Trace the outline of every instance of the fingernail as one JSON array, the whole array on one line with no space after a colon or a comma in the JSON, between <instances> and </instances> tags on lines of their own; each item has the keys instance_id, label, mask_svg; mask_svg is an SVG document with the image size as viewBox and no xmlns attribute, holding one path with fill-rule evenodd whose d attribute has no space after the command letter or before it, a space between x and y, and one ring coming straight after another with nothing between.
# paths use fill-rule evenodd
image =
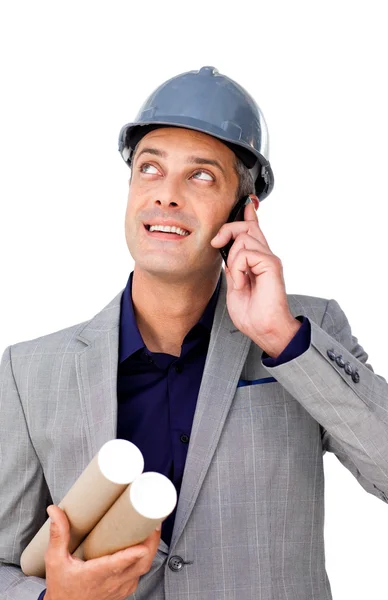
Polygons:
<instances>
[{"instance_id":1,"label":"fingernail","mask_svg":"<svg viewBox=\"0 0 388 600\"><path fill-rule=\"evenodd\" d=\"M251 198L249 197L251 196L248 196L246 202L245 201L245 206L246 206L250 203L254 204L253 203L253 202Z\"/></svg>"},{"instance_id":2,"label":"fingernail","mask_svg":"<svg viewBox=\"0 0 388 600\"><path fill-rule=\"evenodd\" d=\"M50 523L55 523L55 522L52 517L51 514L51 507L48 507L47 510L47 515L48 513Z\"/></svg>"},{"instance_id":3,"label":"fingernail","mask_svg":"<svg viewBox=\"0 0 388 600\"><path fill-rule=\"evenodd\" d=\"M161 532L161 525L159 525L154 529L159 532L160 530Z\"/></svg>"}]
</instances>

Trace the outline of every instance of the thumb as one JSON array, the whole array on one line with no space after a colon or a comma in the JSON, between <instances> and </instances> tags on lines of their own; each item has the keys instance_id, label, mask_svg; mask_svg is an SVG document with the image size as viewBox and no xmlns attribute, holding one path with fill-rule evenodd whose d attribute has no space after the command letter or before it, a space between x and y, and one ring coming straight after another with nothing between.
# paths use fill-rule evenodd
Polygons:
<instances>
[{"instance_id":1,"label":"thumb","mask_svg":"<svg viewBox=\"0 0 388 600\"><path fill-rule=\"evenodd\" d=\"M64 511L57 506L52 505L47 508L47 512L50 518L50 537L48 550L53 551L64 556L69 554L70 530L69 522Z\"/></svg>"}]
</instances>

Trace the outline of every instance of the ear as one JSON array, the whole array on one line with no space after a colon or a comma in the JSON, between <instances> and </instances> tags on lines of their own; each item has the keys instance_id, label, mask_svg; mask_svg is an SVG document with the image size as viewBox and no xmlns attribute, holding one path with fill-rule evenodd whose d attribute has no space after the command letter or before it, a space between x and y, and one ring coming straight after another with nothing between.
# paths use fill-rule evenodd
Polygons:
<instances>
[{"instance_id":1,"label":"ear","mask_svg":"<svg viewBox=\"0 0 388 600\"><path fill-rule=\"evenodd\" d=\"M256 211L258 210L259 206L259 200L257 196L253 194L251 194L249 195L254 205Z\"/></svg>"}]
</instances>

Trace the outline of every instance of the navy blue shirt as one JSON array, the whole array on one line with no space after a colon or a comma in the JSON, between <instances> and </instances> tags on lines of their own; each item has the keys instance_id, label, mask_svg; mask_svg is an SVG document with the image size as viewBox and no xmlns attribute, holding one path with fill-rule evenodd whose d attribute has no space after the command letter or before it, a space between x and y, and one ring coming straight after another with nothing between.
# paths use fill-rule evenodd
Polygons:
<instances>
[{"instance_id":1,"label":"navy blue shirt","mask_svg":"<svg viewBox=\"0 0 388 600\"><path fill-rule=\"evenodd\" d=\"M118 378L117 385L118 408L117 437L131 441L141 450L145 461L144 471L156 471L165 475L173 482L178 494L181 486L196 403L203 372L220 285L220 280L202 316L197 323L184 338L179 358L168 354L150 352L146 347L137 326L131 297L132 273L122 296L121 307ZM169 545L175 516L175 511L162 525L162 539Z\"/></svg>"},{"instance_id":2,"label":"navy blue shirt","mask_svg":"<svg viewBox=\"0 0 388 600\"><path fill-rule=\"evenodd\" d=\"M212 325L220 287L220 280L201 318L184 338L179 357L161 353L152 353L146 348L136 323L131 294L133 273L131 274L123 293L121 303L119 342L119 359L117 385L118 409L117 437L129 440L139 447L145 459L145 471L156 471L165 475L173 482L179 495L196 404L206 358ZM265 366L274 367L296 358L309 348L311 336L311 326L307 317L297 316L302 324L295 336L279 356L273 359L263 352L262 361ZM169 546L174 523L175 511L164 522L162 528L162 538ZM43 600L45 591L37 599Z\"/></svg>"}]
</instances>

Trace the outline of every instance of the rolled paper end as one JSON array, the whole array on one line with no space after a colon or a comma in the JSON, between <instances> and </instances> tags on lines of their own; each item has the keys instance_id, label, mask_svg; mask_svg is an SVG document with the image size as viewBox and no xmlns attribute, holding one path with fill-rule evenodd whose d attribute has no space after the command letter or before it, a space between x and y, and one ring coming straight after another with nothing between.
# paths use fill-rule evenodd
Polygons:
<instances>
[{"instance_id":1,"label":"rolled paper end","mask_svg":"<svg viewBox=\"0 0 388 600\"><path fill-rule=\"evenodd\" d=\"M133 507L137 513L148 519L161 521L170 515L176 506L177 498L177 493L175 487L169 479L160 473L152 472L148 472L141 475L132 482L130 489L130 499Z\"/></svg>"},{"instance_id":2,"label":"rolled paper end","mask_svg":"<svg viewBox=\"0 0 388 600\"><path fill-rule=\"evenodd\" d=\"M144 541L167 516L174 510L177 500L177 494L174 486L168 478L158 473L148 472L140 475L131 483L82 543L75 556L88 560L111 554Z\"/></svg>"},{"instance_id":3,"label":"rolled paper end","mask_svg":"<svg viewBox=\"0 0 388 600\"><path fill-rule=\"evenodd\" d=\"M45 576L45 563L41 563L33 560L34 557L30 556L28 552L24 551L23 552L20 559L20 564L22 572L27 576L34 576L44 578ZM34 562L29 561L29 557Z\"/></svg>"},{"instance_id":4,"label":"rolled paper end","mask_svg":"<svg viewBox=\"0 0 388 600\"><path fill-rule=\"evenodd\" d=\"M108 441L102 447L98 454L98 464L102 474L105 478L114 483L121 484L129 484L143 472L144 466L144 460L141 451L132 443L126 440L117 439Z\"/></svg>"},{"instance_id":5,"label":"rolled paper end","mask_svg":"<svg viewBox=\"0 0 388 600\"><path fill-rule=\"evenodd\" d=\"M144 468L144 459L139 449L132 443L126 440L111 440L104 444L98 453L84 470L58 505L66 512L70 525L70 536L69 549L70 553L74 551L110 508L128 485L141 474ZM22 569L25 574L44 577L45 571L44 555L49 543L49 521L46 522L24 550L21 560Z\"/></svg>"},{"instance_id":6,"label":"rolled paper end","mask_svg":"<svg viewBox=\"0 0 388 600\"><path fill-rule=\"evenodd\" d=\"M48 546L50 535L50 521L48 518L40 529L21 554L20 560L21 570L25 575L30 576L45 577L45 552Z\"/></svg>"},{"instance_id":7,"label":"rolled paper end","mask_svg":"<svg viewBox=\"0 0 388 600\"><path fill-rule=\"evenodd\" d=\"M29 575L28 570L28 564L25 563L27 562L25 559L25 551L22 552L20 559L20 564L22 572L26 575Z\"/></svg>"}]
</instances>

